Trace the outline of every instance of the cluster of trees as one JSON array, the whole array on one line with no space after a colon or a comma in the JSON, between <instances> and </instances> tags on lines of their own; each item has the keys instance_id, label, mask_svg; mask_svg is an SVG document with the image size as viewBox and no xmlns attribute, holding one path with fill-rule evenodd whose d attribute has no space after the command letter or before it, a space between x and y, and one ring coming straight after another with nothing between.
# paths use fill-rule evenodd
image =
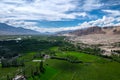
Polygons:
<instances>
[{"instance_id":1,"label":"cluster of trees","mask_svg":"<svg viewBox=\"0 0 120 80\"><path fill-rule=\"evenodd\" d=\"M75 51L77 49L73 46L75 45L63 45L65 46L59 47L59 50L64 51Z\"/></svg>"},{"instance_id":2,"label":"cluster of trees","mask_svg":"<svg viewBox=\"0 0 120 80\"><path fill-rule=\"evenodd\" d=\"M33 66L25 67L18 72L17 75L21 75L25 77L23 78L26 78L26 80L32 77L34 79L32 80L36 80L35 76L39 76L40 78L40 74L46 73L44 72L47 70L45 70L43 61L41 61L38 66L37 66L33 68ZM17 76L13 74L13 76L10 75L12 74L6 76L6 78L7 80L11 80L15 77ZM28 71L29 69L27 68L30 68L30 72L28 76Z\"/></svg>"},{"instance_id":3,"label":"cluster of trees","mask_svg":"<svg viewBox=\"0 0 120 80\"><path fill-rule=\"evenodd\" d=\"M112 54L110 56L104 55L99 55L102 57L110 59L116 61L120 63L120 50L111 50Z\"/></svg>"},{"instance_id":4,"label":"cluster of trees","mask_svg":"<svg viewBox=\"0 0 120 80\"><path fill-rule=\"evenodd\" d=\"M120 54L115 54L113 53L112 55L107 58L109 58L120 63Z\"/></svg>"},{"instance_id":5,"label":"cluster of trees","mask_svg":"<svg viewBox=\"0 0 120 80\"><path fill-rule=\"evenodd\" d=\"M120 50L113 50L110 52L120 54Z\"/></svg>"},{"instance_id":6,"label":"cluster of trees","mask_svg":"<svg viewBox=\"0 0 120 80\"><path fill-rule=\"evenodd\" d=\"M100 48L94 47L90 48L92 47L86 47L88 48L84 48L80 50L82 52L94 55L101 55L102 54L102 50Z\"/></svg>"},{"instance_id":7,"label":"cluster of trees","mask_svg":"<svg viewBox=\"0 0 120 80\"><path fill-rule=\"evenodd\" d=\"M15 52L10 50L9 48L5 47L0 47L0 58L4 57L5 58L9 58L9 59L13 57L18 56L18 53Z\"/></svg>"},{"instance_id":8,"label":"cluster of trees","mask_svg":"<svg viewBox=\"0 0 120 80\"><path fill-rule=\"evenodd\" d=\"M1 59L1 62L2 68L10 67L14 67L25 66L24 61L22 60L18 61L17 59Z\"/></svg>"},{"instance_id":9,"label":"cluster of trees","mask_svg":"<svg viewBox=\"0 0 120 80\"><path fill-rule=\"evenodd\" d=\"M97 55L101 55L102 52L103 54L103 52L100 48L92 46L87 46L83 44L81 45L76 45L69 43L64 44L61 48L60 46L59 49L61 51L76 51L83 52L88 54ZM83 47L84 46L86 47Z\"/></svg>"},{"instance_id":10,"label":"cluster of trees","mask_svg":"<svg viewBox=\"0 0 120 80\"><path fill-rule=\"evenodd\" d=\"M46 54L51 56L55 56L55 54L56 56L55 51L49 50L45 50L40 52L36 54L35 54L33 58L43 58Z\"/></svg>"},{"instance_id":11,"label":"cluster of trees","mask_svg":"<svg viewBox=\"0 0 120 80\"><path fill-rule=\"evenodd\" d=\"M18 55L19 52L19 54L33 51L38 51L45 50L51 47L56 46L62 46L64 43L65 42L61 40L55 41L57 40L51 40L47 39L49 40L44 40L30 39L24 39L26 40L15 41L17 40L4 41L0 41L0 56L1 56L5 55L6 56L5 54L8 54L9 56L14 55ZM14 54L13 52L14 50ZM10 55L9 53L10 51Z\"/></svg>"},{"instance_id":12,"label":"cluster of trees","mask_svg":"<svg viewBox=\"0 0 120 80\"><path fill-rule=\"evenodd\" d=\"M40 66L36 66L36 69L32 69L31 67L31 74L30 78L32 76L33 79L35 79L35 76L40 76L40 74L45 73L45 70L44 65L42 60L39 65ZM24 73L24 75L25 75L25 74Z\"/></svg>"},{"instance_id":13,"label":"cluster of trees","mask_svg":"<svg viewBox=\"0 0 120 80\"><path fill-rule=\"evenodd\" d=\"M52 56L51 59L55 59L69 61L67 62L74 63L84 63L81 61L76 57L71 55L67 55L66 57L62 57Z\"/></svg>"},{"instance_id":14,"label":"cluster of trees","mask_svg":"<svg viewBox=\"0 0 120 80\"><path fill-rule=\"evenodd\" d=\"M101 50L100 48L94 46L81 48L82 47L78 46L79 50L79 51L90 54L98 56L105 58L107 58L115 61L120 62L120 50L114 50L110 51L112 52L112 55L111 56L103 55L104 51L105 50ZM117 42L117 46L119 46L120 42L119 45Z\"/></svg>"},{"instance_id":15,"label":"cluster of trees","mask_svg":"<svg viewBox=\"0 0 120 80\"><path fill-rule=\"evenodd\" d=\"M62 43L58 50L63 51L73 51L77 50L75 46L75 45L72 44L68 42L63 42L63 45Z\"/></svg>"}]
</instances>

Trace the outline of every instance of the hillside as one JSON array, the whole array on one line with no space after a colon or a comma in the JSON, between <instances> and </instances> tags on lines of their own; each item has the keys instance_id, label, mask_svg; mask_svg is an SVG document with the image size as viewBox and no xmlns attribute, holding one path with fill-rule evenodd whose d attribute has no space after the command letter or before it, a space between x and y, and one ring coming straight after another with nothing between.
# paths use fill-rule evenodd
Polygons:
<instances>
[{"instance_id":1,"label":"hillside","mask_svg":"<svg viewBox=\"0 0 120 80\"><path fill-rule=\"evenodd\" d=\"M80 30L76 30L72 32L65 34L62 35L67 36L67 40L71 41L75 43L84 43L90 45L100 45L102 46L98 46L103 50L105 50L105 55L111 55L111 51L114 50L120 50L120 47L118 46L116 46L112 45L120 42L120 26L115 26L117 27L110 26L112 27L92 27Z\"/></svg>"},{"instance_id":2,"label":"hillside","mask_svg":"<svg viewBox=\"0 0 120 80\"><path fill-rule=\"evenodd\" d=\"M39 32L27 29L26 29L19 27L17 28L3 23L0 23L0 35L27 35L31 34L35 35L36 34L41 34Z\"/></svg>"},{"instance_id":3,"label":"hillside","mask_svg":"<svg viewBox=\"0 0 120 80\"><path fill-rule=\"evenodd\" d=\"M101 29L103 28L99 27L95 26L96 27L92 27L84 29L76 30L72 32L69 33L75 35L79 36L92 34L105 34L105 32Z\"/></svg>"},{"instance_id":4,"label":"hillside","mask_svg":"<svg viewBox=\"0 0 120 80\"><path fill-rule=\"evenodd\" d=\"M114 26L108 27L101 27L93 26L95 27L91 27L84 29L76 30L69 33L69 34L79 36L87 35L92 34L120 34L120 26L118 26L112 27Z\"/></svg>"}]
</instances>

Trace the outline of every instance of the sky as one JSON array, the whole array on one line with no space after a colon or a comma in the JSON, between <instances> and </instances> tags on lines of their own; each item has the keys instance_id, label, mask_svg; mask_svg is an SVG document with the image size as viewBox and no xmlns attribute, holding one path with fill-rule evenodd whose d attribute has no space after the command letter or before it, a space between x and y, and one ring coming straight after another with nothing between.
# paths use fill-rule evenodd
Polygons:
<instances>
[{"instance_id":1,"label":"sky","mask_svg":"<svg viewBox=\"0 0 120 80\"><path fill-rule=\"evenodd\" d=\"M93 26L102 26L100 27L109 26L116 26L120 25L120 0L0 0L0 23L5 23L11 25L15 27L21 27L41 32L53 32L69 30L73 30L90 27Z\"/></svg>"}]
</instances>

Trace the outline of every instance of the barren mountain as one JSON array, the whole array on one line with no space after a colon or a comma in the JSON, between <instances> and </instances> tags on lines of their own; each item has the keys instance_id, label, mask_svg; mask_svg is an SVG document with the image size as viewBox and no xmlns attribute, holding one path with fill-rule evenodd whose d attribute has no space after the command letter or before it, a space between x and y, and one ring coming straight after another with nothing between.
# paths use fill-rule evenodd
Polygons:
<instances>
[{"instance_id":1,"label":"barren mountain","mask_svg":"<svg viewBox=\"0 0 120 80\"><path fill-rule=\"evenodd\" d=\"M94 26L96 27L91 27L84 29L76 30L69 33L69 34L79 36L87 35L92 34L120 34L120 26L118 26L112 27L114 26L108 27L100 27Z\"/></svg>"},{"instance_id":2,"label":"barren mountain","mask_svg":"<svg viewBox=\"0 0 120 80\"><path fill-rule=\"evenodd\" d=\"M105 34L105 32L101 29L103 28L99 27L95 26L96 27L92 27L84 29L76 30L72 32L69 33L72 34L79 36L92 34Z\"/></svg>"},{"instance_id":3,"label":"barren mountain","mask_svg":"<svg viewBox=\"0 0 120 80\"><path fill-rule=\"evenodd\" d=\"M111 54L111 50L120 50L120 47L113 46L112 44L119 42L120 42L120 26L112 26L110 27L92 27L80 30L76 30L67 34L64 34L64 36L68 36L68 39L73 42L76 43L83 43L91 45L103 45L98 47L100 47L100 48L106 51L105 54L106 56L106 54L109 55Z\"/></svg>"}]
</instances>

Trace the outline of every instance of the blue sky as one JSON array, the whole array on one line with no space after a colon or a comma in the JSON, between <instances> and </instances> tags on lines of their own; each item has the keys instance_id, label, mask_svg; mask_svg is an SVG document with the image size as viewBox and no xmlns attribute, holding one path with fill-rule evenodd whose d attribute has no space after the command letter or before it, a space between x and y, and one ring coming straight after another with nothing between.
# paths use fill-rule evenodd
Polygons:
<instances>
[{"instance_id":1,"label":"blue sky","mask_svg":"<svg viewBox=\"0 0 120 80\"><path fill-rule=\"evenodd\" d=\"M41 32L53 32L67 30L72 30L84 28L94 26L102 26L100 27L107 26L115 26L120 25L120 1L118 0L0 0L0 21L1 23L5 23L16 27L21 27L25 28L30 29Z\"/></svg>"}]
</instances>

